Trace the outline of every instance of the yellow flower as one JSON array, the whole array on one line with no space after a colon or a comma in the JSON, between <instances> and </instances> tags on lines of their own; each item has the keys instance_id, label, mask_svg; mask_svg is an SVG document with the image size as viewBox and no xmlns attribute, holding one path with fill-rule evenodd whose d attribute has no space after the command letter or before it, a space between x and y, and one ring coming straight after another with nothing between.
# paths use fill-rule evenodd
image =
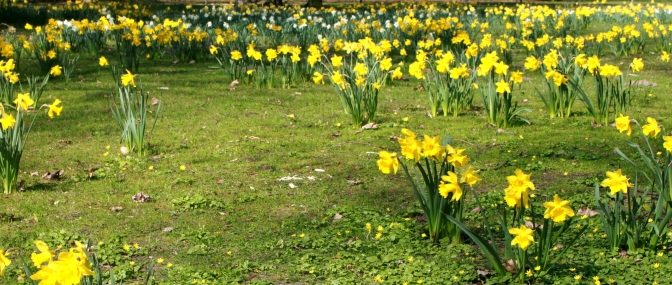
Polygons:
<instances>
[{"instance_id":1,"label":"yellow flower","mask_svg":"<svg viewBox=\"0 0 672 285\"><path fill-rule=\"evenodd\" d=\"M510 85L505 81L502 79L496 83L496 92L500 94L511 93Z\"/></svg>"},{"instance_id":2,"label":"yellow flower","mask_svg":"<svg viewBox=\"0 0 672 285\"><path fill-rule=\"evenodd\" d=\"M278 55L276 50L271 48L270 48L266 50L265 54L267 58L268 61L270 62L276 59Z\"/></svg>"},{"instance_id":3,"label":"yellow flower","mask_svg":"<svg viewBox=\"0 0 672 285\"><path fill-rule=\"evenodd\" d=\"M61 113L63 109L61 100L57 99L55 99L53 103L48 106L48 114L49 118L53 118L56 116L60 116Z\"/></svg>"},{"instance_id":4,"label":"yellow flower","mask_svg":"<svg viewBox=\"0 0 672 285\"><path fill-rule=\"evenodd\" d=\"M462 177L460 181L461 183L465 183L472 187L482 179L478 176L477 171L470 167L462 174Z\"/></svg>"},{"instance_id":5,"label":"yellow flower","mask_svg":"<svg viewBox=\"0 0 672 285\"><path fill-rule=\"evenodd\" d=\"M511 246L516 246L525 251L534 241L533 230L523 225L517 228L511 228L507 231L514 237L511 242Z\"/></svg>"},{"instance_id":6,"label":"yellow flower","mask_svg":"<svg viewBox=\"0 0 672 285\"><path fill-rule=\"evenodd\" d=\"M3 113L1 118L0 119L0 124L3 130L6 130L10 128L13 128L16 122L15 118L10 114L4 113Z\"/></svg>"},{"instance_id":7,"label":"yellow flower","mask_svg":"<svg viewBox=\"0 0 672 285\"><path fill-rule=\"evenodd\" d=\"M523 73L519 71L516 71L511 73L511 77L510 77L512 82L516 84L521 84L523 81Z\"/></svg>"},{"instance_id":8,"label":"yellow flower","mask_svg":"<svg viewBox=\"0 0 672 285\"><path fill-rule=\"evenodd\" d=\"M340 72L336 71L331 75L331 80L333 84L337 85L340 89L344 89L346 84L344 78Z\"/></svg>"},{"instance_id":9,"label":"yellow flower","mask_svg":"<svg viewBox=\"0 0 672 285\"><path fill-rule=\"evenodd\" d=\"M50 70L49 74L56 77L60 76L62 74L62 70L61 66L57 65L54 65Z\"/></svg>"},{"instance_id":10,"label":"yellow flower","mask_svg":"<svg viewBox=\"0 0 672 285\"><path fill-rule=\"evenodd\" d=\"M422 142L422 151L421 155L424 157L430 157L439 158L443 153L443 148L441 147L440 140L438 136L432 137L425 135Z\"/></svg>"},{"instance_id":11,"label":"yellow flower","mask_svg":"<svg viewBox=\"0 0 672 285\"><path fill-rule=\"evenodd\" d=\"M128 86L130 85L134 87L136 86L135 81L135 75L133 74L128 70L126 70L126 73L121 76L121 82L123 86Z\"/></svg>"},{"instance_id":12,"label":"yellow flower","mask_svg":"<svg viewBox=\"0 0 672 285\"><path fill-rule=\"evenodd\" d=\"M469 72L467 66L466 68L466 64L462 64L461 66L450 69L450 78L453 79L465 78L469 76Z\"/></svg>"},{"instance_id":13,"label":"yellow flower","mask_svg":"<svg viewBox=\"0 0 672 285\"><path fill-rule=\"evenodd\" d=\"M647 122L648 123L642 126L642 130L645 136L653 137L657 137L661 130L660 126L659 126L657 121L654 118L650 117L645 118Z\"/></svg>"},{"instance_id":14,"label":"yellow flower","mask_svg":"<svg viewBox=\"0 0 672 285\"><path fill-rule=\"evenodd\" d=\"M607 171L606 174L607 178L604 179L601 183L601 187L608 187L610 190L610 195L614 196L619 192L628 193L628 188L632 186L629 182L629 179L624 175L622 173L621 169L614 171Z\"/></svg>"},{"instance_id":15,"label":"yellow flower","mask_svg":"<svg viewBox=\"0 0 672 285\"><path fill-rule=\"evenodd\" d=\"M343 65L342 58L341 56L333 55L331 58L331 63L333 68L338 68L342 66Z\"/></svg>"},{"instance_id":16,"label":"yellow flower","mask_svg":"<svg viewBox=\"0 0 672 285\"><path fill-rule=\"evenodd\" d=\"M24 27L25 30L33 30L33 26L31 24L27 23L26 23Z\"/></svg>"},{"instance_id":17,"label":"yellow flower","mask_svg":"<svg viewBox=\"0 0 672 285\"><path fill-rule=\"evenodd\" d=\"M600 75L607 77L613 77L619 76L623 75L619 67L614 65L609 64L605 64L599 67L599 71Z\"/></svg>"},{"instance_id":18,"label":"yellow flower","mask_svg":"<svg viewBox=\"0 0 672 285\"><path fill-rule=\"evenodd\" d=\"M324 75L319 72L315 71L317 72L314 72L312 79L315 84L324 84Z\"/></svg>"},{"instance_id":19,"label":"yellow flower","mask_svg":"<svg viewBox=\"0 0 672 285\"><path fill-rule=\"evenodd\" d=\"M499 62L494 65L494 69L495 73L502 76L507 74L509 66L503 62Z\"/></svg>"},{"instance_id":20,"label":"yellow flower","mask_svg":"<svg viewBox=\"0 0 672 285\"><path fill-rule=\"evenodd\" d=\"M409 66L409 74L413 76L417 79L424 79L424 72L425 64L426 63L417 61L412 63Z\"/></svg>"},{"instance_id":21,"label":"yellow flower","mask_svg":"<svg viewBox=\"0 0 672 285\"><path fill-rule=\"evenodd\" d=\"M29 277L35 281L40 281L39 284L79 284L83 276L93 276L94 272L92 270L83 246L79 244L75 247L70 249L69 251L60 253L57 260L52 261L41 267L39 271Z\"/></svg>"},{"instance_id":22,"label":"yellow flower","mask_svg":"<svg viewBox=\"0 0 672 285\"><path fill-rule=\"evenodd\" d=\"M665 136L663 137L664 141L663 146L669 153L672 153L672 136Z\"/></svg>"},{"instance_id":23,"label":"yellow flower","mask_svg":"<svg viewBox=\"0 0 672 285\"><path fill-rule=\"evenodd\" d=\"M591 74L595 74L595 72L599 67L600 69L600 60L598 56L595 55L588 58L584 66L582 66L582 68L587 69Z\"/></svg>"},{"instance_id":24,"label":"yellow flower","mask_svg":"<svg viewBox=\"0 0 672 285\"><path fill-rule=\"evenodd\" d=\"M399 162L397 158L397 154L385 151L379 151L379 160L377 161L377 165L380 171L384 174L392 174L390 173L396 174L398 170L399 166Z\"/></svg>"},{"instance_id":25,"label":"yellow flower","mask_svg":"<svg viewBox=\"0 0 672 285\"><path fill-rule=\"evenodd\" d=\"M39 252L40 253L32 253L31 255L31 259L33 263L33 264L36 268L40 268L43 264L48 262L52 260L53 254L46 243L40 240L37 240L33 242L37 248Z\"/></svg>"},{"instance_id":26,"label":"yellow flower","mask_svg":"<svg viewBox=\"0 0 672 285\"><path fill-rule=\"evenodd\" d=\"M545 207L544 218L547 219L552 219L554 222L559 223L564 222L568 217L573 217L575 213L571 207L569 207L569 200L563 200L556 194L553 199L553 201L546 202L542 205Z\"/></svg>"},{"instance_id":27,"label":"yellow flower","mask_svg":"<svg viewBox=\"0 0 672 285\"><path fill-rule=\"evenodd\" d=\"M541 64L541 62L533 56L530 56L526 58L524 65L525 70L532 71L534 71L540 68Z\"/></svg>"},{"instance_id":28,"label":"yellow flower","mask_svg":"<svg viewBox=\"0 0 672 285\"><path fill-rule=\"evenodd\" d=\"M625 116L621 115L615 119L615 125L617 129L620 133L625 133L629 136L631 135L632 131L631 125L630 122L630 118L629 116Z\"/></svg>"},{"instance_id":29,"label":"yellow flower","mask_svg":"<svg viewBox=\"0 0 672 285\"><path fill-rule=\"evenodd\" d=\"M663 51L660 56L661 61L665 62L669 62L670 60L670 54L667 52Z\"/></svg>"},{"instance_id":30,"label":"yellow flower","mask_svg":"<svg viewBox=\"0 0 672 285\"><path fill-rule=\"evenodd\" d=\"M6 252L2 249L0 247L0 276L1 278L4 274L5 269L10 265L11 265L12 261L5 256Z\"/></svg>"},{"instance_id":31,"label":"yellow flower","mask_svg":"<svg viewBox=\"0 0 672 285\"><path fill-rule=\"evenodd\" d=\"M392 63L392 59L388 57L389 58L384 58L380 63L380 67L382 71L386 71L390 70L393 64Z\"/></svg>"},{"instance_id":32,"label":"yellow flower","mask_svg":"<svg viewBox=\"0 0 672 285\"><path fill-rule=\"evenodd\" d=\"M365 64L361 63L358 62L353 69L357 76L362 76L362 77L367 75L368 69Z\"/></svg>"},{"instance_id":33,"label":"yellow flower","mask_svg":"<svg viewBox=\"0 0 672 285\"><path fill-rule=\"evenodd\" d=\"M108 60L103 56L102 55L99 59L99 66L104 67L109 65Z\"/></svg>"},{"instance_id":34,"label":"yellow flower","mask_svg":"<svg viewBox=\"0 0 672 285\"><path fill-rule=\"evenodd\" d=\"M642 59L640 58L634 58L631 64L630 65L630 69L634 72L638 72L644 69L644 63Z\"/></svg>"},{"instance_id":35,"label":"yellow flower","mask_svg":"<svg viewBox=\"0 0 672 285\"><path fill-rule=\"evenodd\" d=\"M531 175L524 173L521 169L516 169L513 176L507 176L507 180L509 185L505 190L505 201L509 207L519 207L523 206L527 209L529 206L529 195L528 190L535 190L535 186L531 179Z\"/></svg>"},{"instance_id":36,"label":"yellow flower","mask_svg":"<svg viewBox=\"0 0 672 285\"><path fill-rule=\"evenodd\" d=\"M469 160L468 156L464 154L465 149L457 148L455 148L450 145L446 145L446 152L448 155L446 160L450 163L455 167L461 167L467 164Z\"/></svg>"},{"instance_id":37,"label":"yellow flower","mask_svg":"<svg viewBox=\"0 0 672 285\"><path fill-rule=\"evenodd\" d=\"M402 133L403 137L398 140L401 148L401 153L406 159L411 160L418 161L421 156L422 148L420 143L417 139L417 137L415 133L407 129L402 129Z\"/></svg>"},{"instance_id":38,"label":"yellow flower","mask_svg":"<svg viewBox=\"0 0 672 285\"><path fill-rule=\"evenodd\" d=\"M462 189L461 189L457 175L454 172L450 171L446 173L448 174L441 177L441 182L439 185L439 192L442 197L447 199L449 193L452 193L451 201L459 201L463 193Z\"/></svg>"},{"instance_id":39,"label":"yellow flower","mask_svg":"<svg viewBox=\"0 0 672 285\"><path fill-rule=\"evenodd\" d=\"M584 66L587 62L587 58L585 54L582 53L582 54L577 55L574 61L576 65L580 67Z\"/></svg>"},{"instance_id":40,"label":"yellow flower","mask_svg":"<svg viewBox=\"0 0 672 285\"><path fill-rule=\"evenodd\" d=\"M26 111L35 103L32 99L29 93L20 93L16 96L18 97L13 101L20 111L22 108L22 110Z\"/></svg>"},{"instance_id":41,"label":"yellow flower","mask_svg":"<svg viewBox=\"0 0 672 285\"><path fill-rule=\"evenodd\" d=\"M398 67L394 69L391 75L391 78L395 80L400 79L403 77L403 72L401 71L401 67Z\"/></svg>"},{"instance_id":42,"label":"yellow flower","mask_svg":"<svg viewBox=\"0 0 672 285\"><path fill-rule=\"evenodd\" d=\"M218 53L218 48L216 46L212 45L210 45L209 50L210 54L213 55L219 54ZM103 66L102 63L101 66Z\"/></svg>"},{"instance_id":43,"label":"yellow flower","mask_svg":"<svg viewBox=\"0 0 672 285\"><path fill-rule=\"evenodd\" d=\"M235 60L233 61L238 61L242 59L242 53L240 51L236 50L232 51L231 52L231 59Z\"/></svg>"}]
</instances>

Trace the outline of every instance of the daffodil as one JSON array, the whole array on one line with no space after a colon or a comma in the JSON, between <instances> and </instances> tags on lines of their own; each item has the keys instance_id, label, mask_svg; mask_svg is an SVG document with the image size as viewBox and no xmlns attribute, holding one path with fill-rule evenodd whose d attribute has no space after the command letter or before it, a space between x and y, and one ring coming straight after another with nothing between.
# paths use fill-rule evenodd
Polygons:
<instances>
[{"instance_id":1,"label":"daffodil","mask_svg":"<svg viewBox=\"0 0 672 285\"><path fill-rule=\"evenodd\" d=\"M638 72L644 69L644 63L642 59L640 58L634 58L631 64L630 65L630 69L634 72Z\"/></svg>"},{"instance_id":2,"label":"daffodil","mask_svg":"<svg viewBox=\"0 0 672 285\"><path fill-rule=\"evenodd\" d=\"M40 268L41 269L29 277L35 281L40 281L39 284L71 284L75 285L80 284L82 277L87 276L93 276L94 272L92 270L85 252L81 249L77 248L73 248L66 252L62 252L58 255L58 259L50 262Z\"/></svg>"},{"instance_id":3,"label":"daffodil","mask_svg":"<svg viewBox=\"0 0 672 285\"><path fill-rule=\"evenodd\" d=\"M57 77L61 75L62 73L62 67L58 65L54 65L50 70L49 74L55 77Z\"/></svg>"},{"instance_id":4,"label":"daffodil","mask_svg":"<svg viewBox=\"0 0 672 285\"><path fill-rule=\"evenodd\" d=\"M136 86L135 79L135 75L133 74L128 70L126 70L126 73L121 76L121 82L123 86L129 86L129 85L134 87Z\"/></svg>"},{"instance_id":5,"label":"daffodil","mask_svg":"<svg viewBox=\"0 0 672 285\"><path fill-rule=\"evenodd\" d=\"M651 117L646 117L647 124L643 125L642 128L643 134L646 136L652 137L656 137L660 133L661 129L658 123L655 119Z\"/></svg>"},{"instance_id":6,"label":"daffodil","mask_svg":"<svg viewBox=\"0 0 672 285\"><path fill-rule=\"evenodd\" d=\"M392 63L392 59L390 58L383 58L385 59L381 60L379 65L381 70L383 71L387 71L390 70L393 64Z\"/></svg>"},{"instance_id":7,"label":"daffodil","mask_svg":"<svg viewBox=\"0 0 672 285\"><path fill-rule=\"evenodd\" d=\"M52 104L51 103L48 107L48 116L49 118L53 118L60 115L63 109L61 100L57 99L55 99Z\"/></svg>"},{"instance_id":8,"label":"daffodil","mask_svg":"<svg viewBox=\"0 0 672 285\"><path fill-rule=\"evenodd\" d=\"M499 94L511 93L511 89L509 83L500 78L500 81L496 82L496 92Z\"/></svg>"},{"instance_id":9,"label":"daffodil","mask_svg":"<svg viewBox=\"0 0 672 285\"><path fill-rule=\"evenodd\" d=\"M236 50L232 51L231 52L231 59L235 61L238 61L242 59L242 53L240 51Z\"/></svg>"},{"instance_id":10,"label":"daffodil","mask_svg":"<svg viewBox=\"0 0 672 285\"><path fill-rule=\"evenodd\" d=\"M312 79L315 84L324 84L324 75L317 71L313 73L313 75Z\"/></svg>"},{"instance_id":11,"label":"daffodil","mask_svg":"<svg viewBox=\"0 0 672 285\"><path fill-rule=\"evenodd\" d=\"M421 144L422 146L422 153L421 153L423 157L429 157L436 158L440 157L443 153L443 148L441 147L440 140L438 136L433 137L426 135L425 135L423 139Z\"/></svg>"},{"instance_id":12,"label":"daffodil","mask_svg":"<svg viewBox=\"0 0 672 285\"><path fill-rule=\"evenodd\" d=\"M417 137L415 133L407 129L402 129L402 133L403 137L398 140L401 148L401 153L406 159L410 160L417 161L421 158L422 148L421 144L417 139Z\"/></svg>"},{"instance_id":13,"label":"daffodil","mask_svg":"<svg viewBox=\"0 0 672 285\"><path fill-rule=\"evenodd\" d=\"M343 65L342 56L333 55L331 58L331 64L333 68L339 68Z\"/></svg>"},{"instance_id":14,"label":"daffodil","mask_svg":"<svg viewBox=\"0 0 672 285\"><path fill-rule=\"evenodd\" d=\"M513 238L511 242L511 246L516 246L525 251L534 241L533 230L523 225L516 228L511 228L508 230L509 234L513 235Z\"/></svg>"},{"instance_id":15,"label":"daffodil","mask_svg":"<svg viewBox=\"0 0 672 285\"><path fill-rule=\"evenodd\" d=\"M401 79L403 76L403 72L402 72L400 67L397 67L392 71L391 78L395 80Z\"/></svg>"},{"instance_id":16,"label":"daffodil","mask_svg":"<svg viewBox=\"0 0 672 285\"><path fill-rule=\"evenodd\" d=\"M454 148L454 147L450 145L446 145L446 150L447 156L446 160L450 163L455 167L460 167L464 166L468 163L469 159L467 155L464 154L465 149L458 148Z\"/></svg>"},{"instance_id":17,"label":"daffodil","mask_svg":"<svg viewBox=\"0 0 672 285\"><path fill-rule=\"evenodd\" d=\"M472 167L468 167L464 172L460 180L461 183L465 183L471 187L478 183L481 179L478 175L476 169L475 171Z\"/></svg>"},{"instance_id":18,"label":"daffodil","mask_svg":"<svg viewBox=\"0 0 672 285\"><path fill-rule=\"evenodd\" d=\"M444 198L448 198L448 195L452 193L451 200L454 201L458 201L461 199L463 192L460 186L458 177L455 172L449 171L447 174L441 177L441 182L439 185L439 194Z\"/></svg>"},{"instance_id":19,"label":"daffodil","mask_svg":"<svg viewBox=\"0 0 672 285\"><path fill-rule=\"evenodd\" d=\"M266 50L265 53L267 60L270 62L274 61L278 56L276 49L270 48Z\"/></svg>"},{"instance_id":20,"label":"daffodil","mask_svg":"<svg viewBox=\"0 0 672 285\"><path fill-rule=\"evenodd\" d=\"M540 68L541 64L541 63L539 60L532 56L528 56L530 57L527 57L524 63L524 66L525 70L532 71L534 71Z\"/></svg>"},{"instance_id":21,"label":"daffodil","mask_svg":"<svg viewBox=\"0 0 672 285\"><path fill-rule=\"evenodd\" d=\"M5 269L10 265L11 265L12 261L6 256L6 252L4 250L0 248L0 276L1 278L4 274Z\"/></svg>"},{"instance_id":22,"label":"daffodil","mask_svg":"<svg viewBox=\"0 0 672 285\"><path fill-rule=\"evenodd\" d=\"M512 82L516 84L521 84L523 81L523 73L519 71L515 71L511 73L511 77L510 77Z\"/></svg>"},{"instance_id":23,"label":"daffodil","mask_svg":"<svg viewBox=\"0 0 672 285\"><path fill-rule=\"evenodd\" d=\"M43 241L39 240L35 240L34 243L39 252L35 253L31 253L31 260L36 268L41 268L43 264L47 263L48 262L52 260L53 254L46 243Z\"/></svg>"},{"instance_id":24,"label":"daffodil","mask_svg":"<svg viewBox=\"0 0 672 285\"><path fill-rule=\"evenodd\" d=\"M384 174L396 174L398 170L399 166L399 162L397 158L397 154L385 151L379 151L379 160L377 161L377 165L380 171Z\"/></svg>"},{"instance_id":25,"label":"daffodil","mask_svg":"<svg viewBox=\"0 0 672 285\"><path fill-rule=\"evenodd\" d=\"M604 179L601 183L601 187L608 187L610 190L610 195L614 196L615 195L620 192L627 194L628 188L632 186L630 183L628 178L624 175L622 173L621 169L614 171L607 171L606 174L607 178Z\"/></svg>"},{"instance_id":26,"label":"daffodil","mask_svg":"<svg viewBox=\"0 0 672 285\"><path fill-rule=\"evenodd\" d=\"M618 115L620 116L615 119L615 126L620 133L625 133L629 136L631 135L632 131L632 130L630 122L630 117L628 116Z\"/></svg>"},{"instance_id":27,"label":"daffodil","mask_svg":"<svg viewBox=\"0 0 672 285\"><path fill-rule=\"evenodd\" d=\"M525 208L529 208L529 190L534 190L535 186L531 179L531 175L524 173L521 169L516 169L513 176L507 176L508 186L505 190L505 201L509 207L520 207L524 206Z\"/></svg>"},{"instance_id":28,"label":"daffodil","mask_svg":"<svg viewBox=\"0 0 672 285\"><path fill-rule=\"evenodd\" d=\"M109 64L107 59L103 56L102 55L99 59L98 64L99 62L99 66L104 67L108 66Z\"/></svg>"},{"instance_id":29,"label":"daffodil","mask_svg":"<svg viewBox=\"0 0 672 285\"><path fill-rule=\"evenodd\" d=\"M210 54L213 55L219 54L218 53L218 48L216 46L212 45L210 45L209 50ZM103 66L102 63L101 66Z\"/></svg>"},{"instance_id":30,"label":"daffodil","mask_svg":"<svg viewBox=\"0 0 672 285\"><path fill-rule=\"evenodd\" d=\"M4 113L3 113L1 118L0 119L0 125L4 131L8 129L13 128L16 122L15 118L10 114Z\"/></svg>"},{"instance_id":31,"label":"daffodil","mask_svg":"<svg viewBox=\"0 0 672 285\"><path fill-rule=\"evenodd\" d=\"M672 154L672 136L664 136L663 139L664 141L663 146L668 152Z\"/></svg>"},{"instance_id":32,"label":"daffodil","mask_svg":"<svg viewBox=\"0 0 672 285\"><path fill-rule=\"evenodd\" d=\"M569 205L569 201L563 200L556 194L552 201L545 202L543 205L545 209L544 216L545 219L550 219L557 223L561 223L570 217L573 217L575 214L573 210Z\"/></svg>"},{"instance_id":33,"label":"daffodil","mask_svg":"<svg viewBox=\"0 0 672 285\"><path fill-rule=\"evenodd\" d=\"M33 106L35 102L31 98L29 93L19 93L16 99L12 102L14 102L18 109L26 111L32 106Z\"/></svg>"}]
</instances>

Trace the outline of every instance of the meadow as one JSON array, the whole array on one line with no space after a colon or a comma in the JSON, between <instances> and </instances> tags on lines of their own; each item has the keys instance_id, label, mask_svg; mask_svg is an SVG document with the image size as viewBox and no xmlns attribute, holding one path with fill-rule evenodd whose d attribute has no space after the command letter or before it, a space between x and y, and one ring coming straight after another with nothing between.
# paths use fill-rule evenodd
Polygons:
<instances>
[{"instance_id":1,"label":"meadow","mask_svg":"<svg viewBox=\"0 0 672 285\"><path fill-rule=\"evenodd\" d=\"M0 284L376 284L672 284L669 221L672 210L670 178L670 88L669 37L672 7L666 4L619 4L596 6L470 6L459 4L370 4L320 8L243 6L148 7L101 2L48 8L52 16L74 16L80 20L21 23L0 38L3 107L0 169L5 187L0 208ZM15 130L28 130L16 178L11 178L11 148ZM31 13L32 5L2 3L3 10ZM20 74L19 82L11 83L13 74Z\"/></svg>"}]
</instances>

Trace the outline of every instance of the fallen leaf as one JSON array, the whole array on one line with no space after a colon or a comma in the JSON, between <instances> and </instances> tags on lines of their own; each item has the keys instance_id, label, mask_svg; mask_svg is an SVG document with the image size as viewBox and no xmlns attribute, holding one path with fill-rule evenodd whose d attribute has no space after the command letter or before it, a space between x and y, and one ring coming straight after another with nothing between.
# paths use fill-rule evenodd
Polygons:
<instances>
[{"instance_id":1,"label":"fallen leaf","mask_svg":"<svg viewBox=\"0 0 672 285\"><path fill-rule=\"evenodd\" d=\"M233 80L229 85L229 87L228 87L230 91L234 91L236 88L238 84L239 86L240 82L237 80Z\"/></svg>"},{"instance_id":2,"label":"fallen leaf","mask_svg":"<svg viewBox=\"0 0 672 285\"><path fill-rule=\"evenodd\" d=\"M360 128L364 130L374 129L378 129L377 124L373 123L369 123L365 124L365 125Z\"/></svg>"},{"instance_id":3,"label":"fallen leaf","mask_svg":"<svg viewBox=\"0 0 672 285\"><path fill-rule=\"evenodd\" d=\"M154 97L151 98L151 103L149 103L153 106L159 105L160 104L160 100L158 98Z\"/></svg>"},{"instance_id":4,"label":"fallen leaf","mask_svg":"<svg viewBox=\"0 0 672 285\"><path fill-rule=\"evenodd\" d=\"M140 203L142 203L150 201L151 197L143 192L139 192L132 196L132 200L135 202Z\"/></svg>"},{"instance_id":5,"label":"fallen leaf","mask_svg":"<svg viewBox=\"0 0 672 285\"><path fill-rule=\"evenodd\" d=\"M123 207L119 206L114 206L109 209L113 212L119 212L123 210Z\"/></svg>"},{"instance_id":6,"label":"fallen leaf","mask_svg":"<svg viewBox=\"0 0 672 285\"><path fill-rule=\"evenodd\" d=\"M332 221L332 222L336 222L340 221L343 217L340 213L336 213L333 218Z\"/></svg>"},{"instance_id":7,"label":"fallen leaf","mask_svg":"<svg viewBox=\"0 0 672 285\"><path fill-rule=\"evenodd\" d=\"M61 179L64 173L64 171L62 170L58 170L54 172L48 172L43 175L42 178L46 180L57 180Z\"/></svg>"}]
</instances>

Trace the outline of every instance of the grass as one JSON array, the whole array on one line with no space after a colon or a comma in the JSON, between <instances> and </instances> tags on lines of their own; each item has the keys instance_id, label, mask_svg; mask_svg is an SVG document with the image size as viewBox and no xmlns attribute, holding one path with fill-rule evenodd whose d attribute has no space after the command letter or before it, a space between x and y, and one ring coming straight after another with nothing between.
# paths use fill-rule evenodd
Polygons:
<instances>
[{"instance_id":1,"label":"grass","mask_svg":"<svg viewBox=\"0 0 672 285\"><path fill-rule=\"evenodd\" d=\"M72 235L95 241L107 241L119 238L125 243L138 243L148 251L142 259L163 257L175 267L158 266L158 275L170 284L184 284L189 281L272 283L370 283L378 276L386 280L422 280L426 283L471 282L477 278L476 269L485 266L476 248L469 246L435 247L422 237L422 220L409 185L401 176L383 176L375 166L378 150L398 148L394 138L403 126L419 133L451 136L457 146L465 147L476 168L482 169L483 182L476 189L490 201L499 201L506 179L516 167L532 172L540 202L557 193L572 200L574 209L592 205L592 183L602 178L605 171L627 166L613 154L613 147L624 148L628 139L609 126L593 127L580 102L575 105L576 115L568 119L548 119L540 99L533 94L540 78L532 77L515 97L530 111L525 117L533 123L502 130L489 126L478 108L456 118L450 117L427 118L426 93L415 88L420 84L413 80L393 84L382 91L377 130L363 130L351 127L334 91L330 87L304 84L291 89L258 89L241 85L230 92L225 75L210 62L174 65L168 62L144 63L139 76L140 84L163 103L158 125L150 137L151 153L147 158L125 158L118 155L119 137L110 110L113 83L107 71L100 71L91 59L80 62L72 81L52 80L44 97L47 102L56 97L64 101L65 111L58 120L38 119L23 156L21 179L26 180L24 192L3 195L0 210L0 246L18 250L14 256L28 256L35 238L66 239ZM565 264L551 274L557 283L574 282L574 277L625 278L617 270L622 270L638 281L660 278L648 276L654 258L647 252L614 262L597 231L571 251ZM658 84L650 90L639 90L630 115L641 120L650 115L670 127L670 98L666 92L671 83L665 68L650 58L641 77ZM402 224L401 229L386 229L383 240L374 240L363 230L366 222L376 225ZM47 181L39 178L45 171L66 170L61 181ZM140 191L152 196L148 203L136 203L130 198ZM98 178L88 180L87 175L95 167ZM303 180L280 181L287 176L297 176ZM477 225L478 216L470 212L468 218ZM667 256L654 261L672 264ZM478 93L474 101L481 106Z\"/></svg>"}]
</instances>

